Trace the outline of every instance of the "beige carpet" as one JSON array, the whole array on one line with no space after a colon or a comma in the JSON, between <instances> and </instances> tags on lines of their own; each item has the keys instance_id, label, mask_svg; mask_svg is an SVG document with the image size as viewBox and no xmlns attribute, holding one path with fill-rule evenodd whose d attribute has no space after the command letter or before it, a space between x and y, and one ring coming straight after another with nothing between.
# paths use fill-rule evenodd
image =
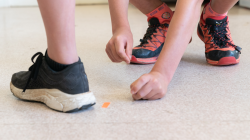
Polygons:
<instances>
[{"instance_id":1,"label":"beige carpet","mask_svg":"<svg viewBox=\"0 0 250 140\"><path fill-rule=\"evenodd\" d=\"M105 46L111 36L111 26L109 13L107 5L94 6L80 6L76 8L76 37L79 55L83 60L90 83L90 89L94 92L97 99L97 104L93 107L87 110L69 114L62 113L51 110L43 104L30 102L26 102L19 100L13 96L9 89L11 75L15 72L23 70L27 70L32 63L30 59L32 55L39 51L45 52L46 46L46 38L42 20L39 11L37 7L15 8L4 8L0 9L0 97L0 140L7 140L16 139L21 140L32 139L39 140L74 139L89 140L157 140L246 140L250 139L250 64L250 10L242 8L235 7L229 12L231 32L234 40L236 44L243 48L240 64L235 66L219 67L208 65L205 60L204 53L204 44L200 41L195 32L193 36L193 41L188 47L185 53L173 79L168 89L167 95L163 99L154 101L133 101L129 91L130 84L140 76L150 71L153 65L128 65L124 63L115 64L110 61L105 52ZM130 23L134 36L135 45L139 44L139 39L143 36L147 27L146 17L139 12L136 8L130 5L129 12L129 17ZM103 102L111 102L109 108L102 108Z\"/></svg>"}]
</instances>

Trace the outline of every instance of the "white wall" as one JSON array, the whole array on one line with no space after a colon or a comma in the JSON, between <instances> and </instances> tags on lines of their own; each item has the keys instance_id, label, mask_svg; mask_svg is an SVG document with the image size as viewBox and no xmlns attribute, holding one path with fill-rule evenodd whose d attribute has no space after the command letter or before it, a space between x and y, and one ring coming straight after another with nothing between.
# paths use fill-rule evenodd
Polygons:
<instances>
[{"instance_id":1,"label":"white wall","mask_svg":"<svg viewBox=\"0 0 250 140\"><path fill-rule=\"evenodd\" d=\"M0 7L18 6L37 6L37 0L0 0ZM76 0L76 4L99 4L108 3L108 0Z\"/></svg>"},{"instance_id":2,"label":"white wall","mask_svg":"<svg viewBox=\"0 0 250 140\"><path fill-rule=\"evenodd\" d=\"M9 6L8 2L10 1L7 0L0 0L0 7L5 7Z\"/></svg>"},{"instance_id":3,"label":"white wall","mask_svg":"<svg viewBox=\"0 0 250 140\"><path fill-rule=\"evenodd\" d=\"M240 0L240 6L246 7L250 8L250 0Z\"/></svg>"}]
</instances>

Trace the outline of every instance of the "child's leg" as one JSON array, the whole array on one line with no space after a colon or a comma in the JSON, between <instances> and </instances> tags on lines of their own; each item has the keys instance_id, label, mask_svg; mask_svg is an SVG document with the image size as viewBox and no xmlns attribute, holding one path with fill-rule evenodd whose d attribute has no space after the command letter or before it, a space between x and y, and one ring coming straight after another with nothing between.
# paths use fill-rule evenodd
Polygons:
<instances>
[{"instance_id":1,"label":"child's leg","mask_svg":"<svg viewBox=\"0 0 250 140\"><path fill-rule=\"evenodd\" d=\"M131 3L137 7L140 11L148 17L149 26L144 37L140 41L141 43L133 49L131 62L134 63L147 64L151 63L155 63L160 53L164 43L168 28L168 26L173 15L173 11L164 3L159 0L130 0L130 4Z\"/></svg>"},{"instance_id":2,"label":"child's leg","mask_svg":"<svg viewBox=\"0 0 250 140\"><path fill-rule=\"evenodd\" d=\"M197 32L200 38L205 44L205 49L206 59L209 64L216 65L230 65L239 63L240 59L240 54L241 48L235 45L232 39L229 27L229 19L227 15L228 12L238 0L213 0L205 6L202 14L201 17Z\"/></svg>"},{"instance_id":3,"label":"child's leg","mask_svg":"<svg viewBox=\"0 0 250 140\"><path fill-rule=\"evenodd\" d=\"M46 31L47 36L48 48L48 56L53 60L59 63L64 64L71 64L78 61L78 57L76 49L75 36L75 4L73 1L49 0L38 0L39 6L43 19Z\"/></svg>"},{"instance_id":4,"label":"child's leg","mask_svg":"<svg viewBox=\"0 0 250 140\"><path fill-rule=\"evenodd\" d=\"M204 20L210 16L226 16L229 10L236 4L238 0L211 0L209 4L208 4L204 10L204 14L205 13L203 17Z\"/></svg>"},{"instance_id":5,"label":"child's leg","mask_svg":"<svg viewBox=\"0 0 250 140\"><path fill-rule=\"evenodd\" d=\"M158 7L163 4L163 2L159 0L130 0L131 5L132 4L139 9L142 13L146 15L147 14L154 10Z\"/></svg>"},{"instance_id":6,"label":"child's leg","mask_svg":"<svg viewBox=\"0 0 250 140\"><path fill-rule=\"evenodd\" d=\"M213 10L217 13L222 14L226 13L240 0L212 0L211 2L211 6Z\"/></svg>"},{"instance_id":7,"label":"child's leg","mask_svg":"<svg viewBox=\"0 0 250 140\"><path fill-rule=\"evenodd\" d=\"M74 16L75 2L67 0L38 0L46 31L48 43L48 54L44 57L42 53L37 53L32 57L32 61L37 57L36 61L34 63L29 69L29 71L15 73L12 77L10 86L11 90L15 96L21 99L26 100L43 102L52 109L65 112L68 112L91 106L95 104L95 98L92 92L89 91L88 81L84 69L83 64L78 57L76 52Z\"/></svg>"}]
</instances>

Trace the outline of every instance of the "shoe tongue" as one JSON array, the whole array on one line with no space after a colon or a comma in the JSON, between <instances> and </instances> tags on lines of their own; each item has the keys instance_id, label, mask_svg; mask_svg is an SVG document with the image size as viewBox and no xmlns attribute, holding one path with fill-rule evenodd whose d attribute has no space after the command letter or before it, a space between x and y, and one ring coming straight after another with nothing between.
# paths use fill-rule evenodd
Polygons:
<instances>
[{"instance_id":1,"label":"shoe tongue","mask_svg":"<svg viewBox=\"0 0 250 140\"><path fill-rule=\"evenodd\" d=\"M160 23L158 19L159 18L151 18L148 23L150 25L159 25Z\"/></svg>"},{"instance_id":2,"label":"shoe tongue","mask_svg":"<svg viewBox=\"0 0 250 140\"><path fill-rule=\"evenodd\" d=\"M206 20L206 24L213 25L219 25L224 22L227 21L227 16L222 16L224 17L208 17Z\"/></svg>"}]
</instances>

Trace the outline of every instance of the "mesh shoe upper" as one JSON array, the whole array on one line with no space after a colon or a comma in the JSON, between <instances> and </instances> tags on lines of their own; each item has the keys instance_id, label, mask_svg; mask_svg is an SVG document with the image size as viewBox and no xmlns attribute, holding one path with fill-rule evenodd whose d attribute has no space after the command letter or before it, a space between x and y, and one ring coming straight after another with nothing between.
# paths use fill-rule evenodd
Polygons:
<instances>
[{"instance_id":1,"label":"mesh shoe upper","mask_svg":"<svg viewBox=\"0 0 250 140\"><path fill-rule=\"evenodd\" d=\"M165 23L164 24L160 24L158 19L156 18L151 18L149 21L149 26L146 33L143 38L139 41L142 43L134 48L133 49L132 55L133 55L137 58L148 58L158 56L163 46L166 36L169 24Z\"/></svg>"},{"instance_id":2,"label":"mesh shoe upper","mask_svg":"<svg viewBox=\"0 0 250 140\"><path fill-rule=\"evenodd\" d=\"M201 18L198 28L199 34L204 38L205 48L206 57L209 59L217 61L222 58L225 57L234 56L237 60L239 57L239 53L240 55L241 48L235 45L232 39L229 27L229 21L227 16L226 16L221 19L221 17L210 17L205 20L207 21L204 21L202 15Z\"/></svg>"},{"instance_id":3,"label":"mesh shoe upper","mask_svg":"<svg viewBox=\"0 0 250 140\"><path fill-rule=\"evenodd\" d=\"M80 60L76 63L72 64L65 69L61 71L57 72L52 70L47 64L44 58L45 57L42 57L41 64L38 68L36 77L32 77L32 73L34 70L34 65L28 70L30 71L23 71L13 74L11 81L14 86L21 89L26 89L24 88L31 89L57 89L63 92L70 94L75 94L87 92L89 91L89 87L87 77L85 73L83 64ZM29 80L30 77L30 82Z\"/></svg>"}]
</instances>

